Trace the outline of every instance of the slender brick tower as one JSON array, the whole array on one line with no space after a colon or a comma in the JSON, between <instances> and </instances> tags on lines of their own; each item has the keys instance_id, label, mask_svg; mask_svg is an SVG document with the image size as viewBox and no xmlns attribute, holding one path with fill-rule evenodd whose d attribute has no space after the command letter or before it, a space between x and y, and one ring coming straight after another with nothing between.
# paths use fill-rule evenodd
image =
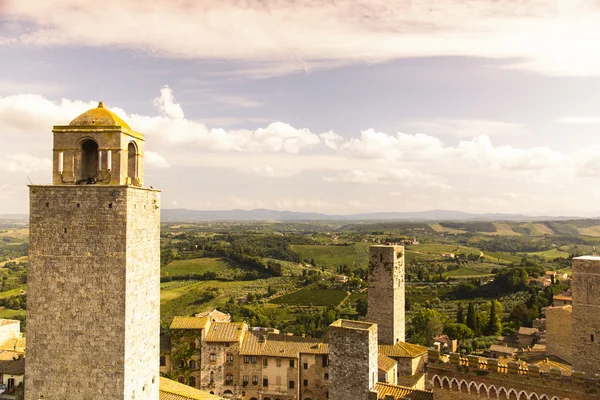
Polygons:
<instances>
[{"instance_id":1,"label":"slender brick tower","mask_svg":"<svg viewBox=\"0 0 600 400\"><path fill-rule=\"evenodd\" d=\"M405 293L404 270L404 246L397 246L376 245L370 247L368 301L368 307L367 320L377 324L378 330L379 344L393 345L399 341L405 341Z\"/></svg>"},{"instance_id":2,"label":"slender brick tower","mask_svg":"<svg viewBox=\"0 0 600 400\"><path fill-rule=\"evenodd\" d=\"M128 125L100 103L98 107L82 114L68 125L54 127L53 185L30 185L30 241L27 314L27 358L25 380L25 400L49 399L76 400L99 399L159 399L159 270L160 266L159 231L159 191L143 188L143 168L144 136L130 129Z\"/></svg>"}]
</instances>

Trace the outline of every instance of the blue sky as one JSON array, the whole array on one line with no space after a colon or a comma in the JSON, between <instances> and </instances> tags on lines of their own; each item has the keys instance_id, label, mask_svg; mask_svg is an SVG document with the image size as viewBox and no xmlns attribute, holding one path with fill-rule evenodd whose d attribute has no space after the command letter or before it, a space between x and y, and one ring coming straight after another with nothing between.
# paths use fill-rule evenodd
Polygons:
<instances>
[{"instance_id":1,"label":"blue sky","mask_svg":"<svg viewBox=\"0 0 600 400\"><path fill-rule=\"evenodd\" d=\"M0 0L0 195L0 213L27 212L27 178L37 183L50 182L51 126L65 124L101 100L147 137L146 184L164 189L162 206L199 209L266 208L346 214L361 212L454 209L476 212L519 212L541 214L599 215L600 146L597 139L600 125L600 5L593 1L424 1L296 1L154 1L141 10L134 1L80 1L58 0L50 2Z\"/></svg>"}]
</instances>

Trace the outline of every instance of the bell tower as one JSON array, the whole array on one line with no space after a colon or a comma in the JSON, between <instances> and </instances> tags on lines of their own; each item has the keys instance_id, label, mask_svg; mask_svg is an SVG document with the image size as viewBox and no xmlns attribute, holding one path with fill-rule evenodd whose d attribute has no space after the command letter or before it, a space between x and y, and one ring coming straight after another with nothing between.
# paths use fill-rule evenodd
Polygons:
<instances>
[{"instance_id":1,"label":"bell tower","mask_svg":"<svg viewBox=\"0 0 600 400\"><path fill-rule=\"evenodd\" d=\"M159 391L159 271L160 265L159 232L160 226L159 191L143 187L144 135L134 131L118 116L99 103L98 107L81 114L67 126L54 126L53 173L52 185L30 185L30 238L27 319L27 358L25 380L25 400L54 399L139 399L157 400Z\"/></svg>"}]
</instances>

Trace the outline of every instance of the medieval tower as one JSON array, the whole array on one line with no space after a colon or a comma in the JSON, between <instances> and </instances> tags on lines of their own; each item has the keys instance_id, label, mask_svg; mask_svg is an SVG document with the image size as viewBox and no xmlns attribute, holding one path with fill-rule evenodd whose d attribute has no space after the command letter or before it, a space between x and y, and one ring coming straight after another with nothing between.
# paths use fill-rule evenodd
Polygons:
<instances>
[{"instance_id":1,"label":"medieval tower","mask_svg":"<svg viewBox=\"0 0 600 400\"><path fill-rule=\"evenodd\" d=\"M368 305L367 320L378 325L379 344L393 345L399 341L405 341L405 300L404 263L404 246L392 246L378 245L370 247L368 299Z\"/></svg>"},{"instance_id":2,"label":"medieval tower","mask_svg":"<svg viewBox=\"0 0 600 400\"><path fill-rule=\"evenodd\" d=\"M572 290L573 302L572 306L573 328L572 351L573 370L585 372L592 375L597 372L600 364L600 256L585 256L573 258L573 275Z\"/></svg>"},{"instance_id":3,"label":"medieval tower","mask_svg":"<svg viewBox=\"0 0 600 400\"><path fill-rule=\"evenodd\" d=\"M144 135L130 129L126 123L100 103L97 108L85 112L68 125L54 127L53 185L30 185L30 242L27 317L27 354L25 392L25 400L54 399L76 400L99 399L142 399L157 400L159 395L159 222L159 191L143 188Z\"/></svg>"},{"instance_id":4,"label":"medieval tower","mask_svg":"<svg viewBox=\"0 0 600 400\"><path fill-rule=\"evenodd\" d=\"M375 323L346 320L340 319L331 324L328 329L329 345L329 371L330 375L329 398L333 400L369 400L374 392L378 377L378 354L377 333L378 327Z\"/></svg>"}]
</instances>

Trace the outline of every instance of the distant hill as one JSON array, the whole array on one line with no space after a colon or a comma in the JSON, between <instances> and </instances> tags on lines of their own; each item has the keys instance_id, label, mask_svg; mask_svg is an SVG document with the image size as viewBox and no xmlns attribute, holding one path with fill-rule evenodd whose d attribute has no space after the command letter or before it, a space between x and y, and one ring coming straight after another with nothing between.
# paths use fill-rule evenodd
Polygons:
<instances>
[{"instance_id":1,"label":"distant hill","mask_svg":"<svg viewBox=\"0 0 600 400\"><path fill-rule=\"evenodd\" d=\"M212 210L162 209L160 219L164 222L188 222L211 221L308 221L326 220L347 221L467 221L551 221L579 219L581 217L573 216L556 217L550 216L530 216L518 214L501 214L497 213L479 214L448 210L437 210L414 212L388 212L366 213L346 215L333 215L320 213L280 211L265 209L244 210L240 209L228 210Z\"/></svg>"},{"instance_id":2,"label":"distant hill","mask_svg":"<svg viewBox=\"0 0 600 400\"><path fill-rule=\"evenodd\" d=\"M26 220L30 217L26 214L0 214L0 220Z\"/></svg>"}]
</instances>

